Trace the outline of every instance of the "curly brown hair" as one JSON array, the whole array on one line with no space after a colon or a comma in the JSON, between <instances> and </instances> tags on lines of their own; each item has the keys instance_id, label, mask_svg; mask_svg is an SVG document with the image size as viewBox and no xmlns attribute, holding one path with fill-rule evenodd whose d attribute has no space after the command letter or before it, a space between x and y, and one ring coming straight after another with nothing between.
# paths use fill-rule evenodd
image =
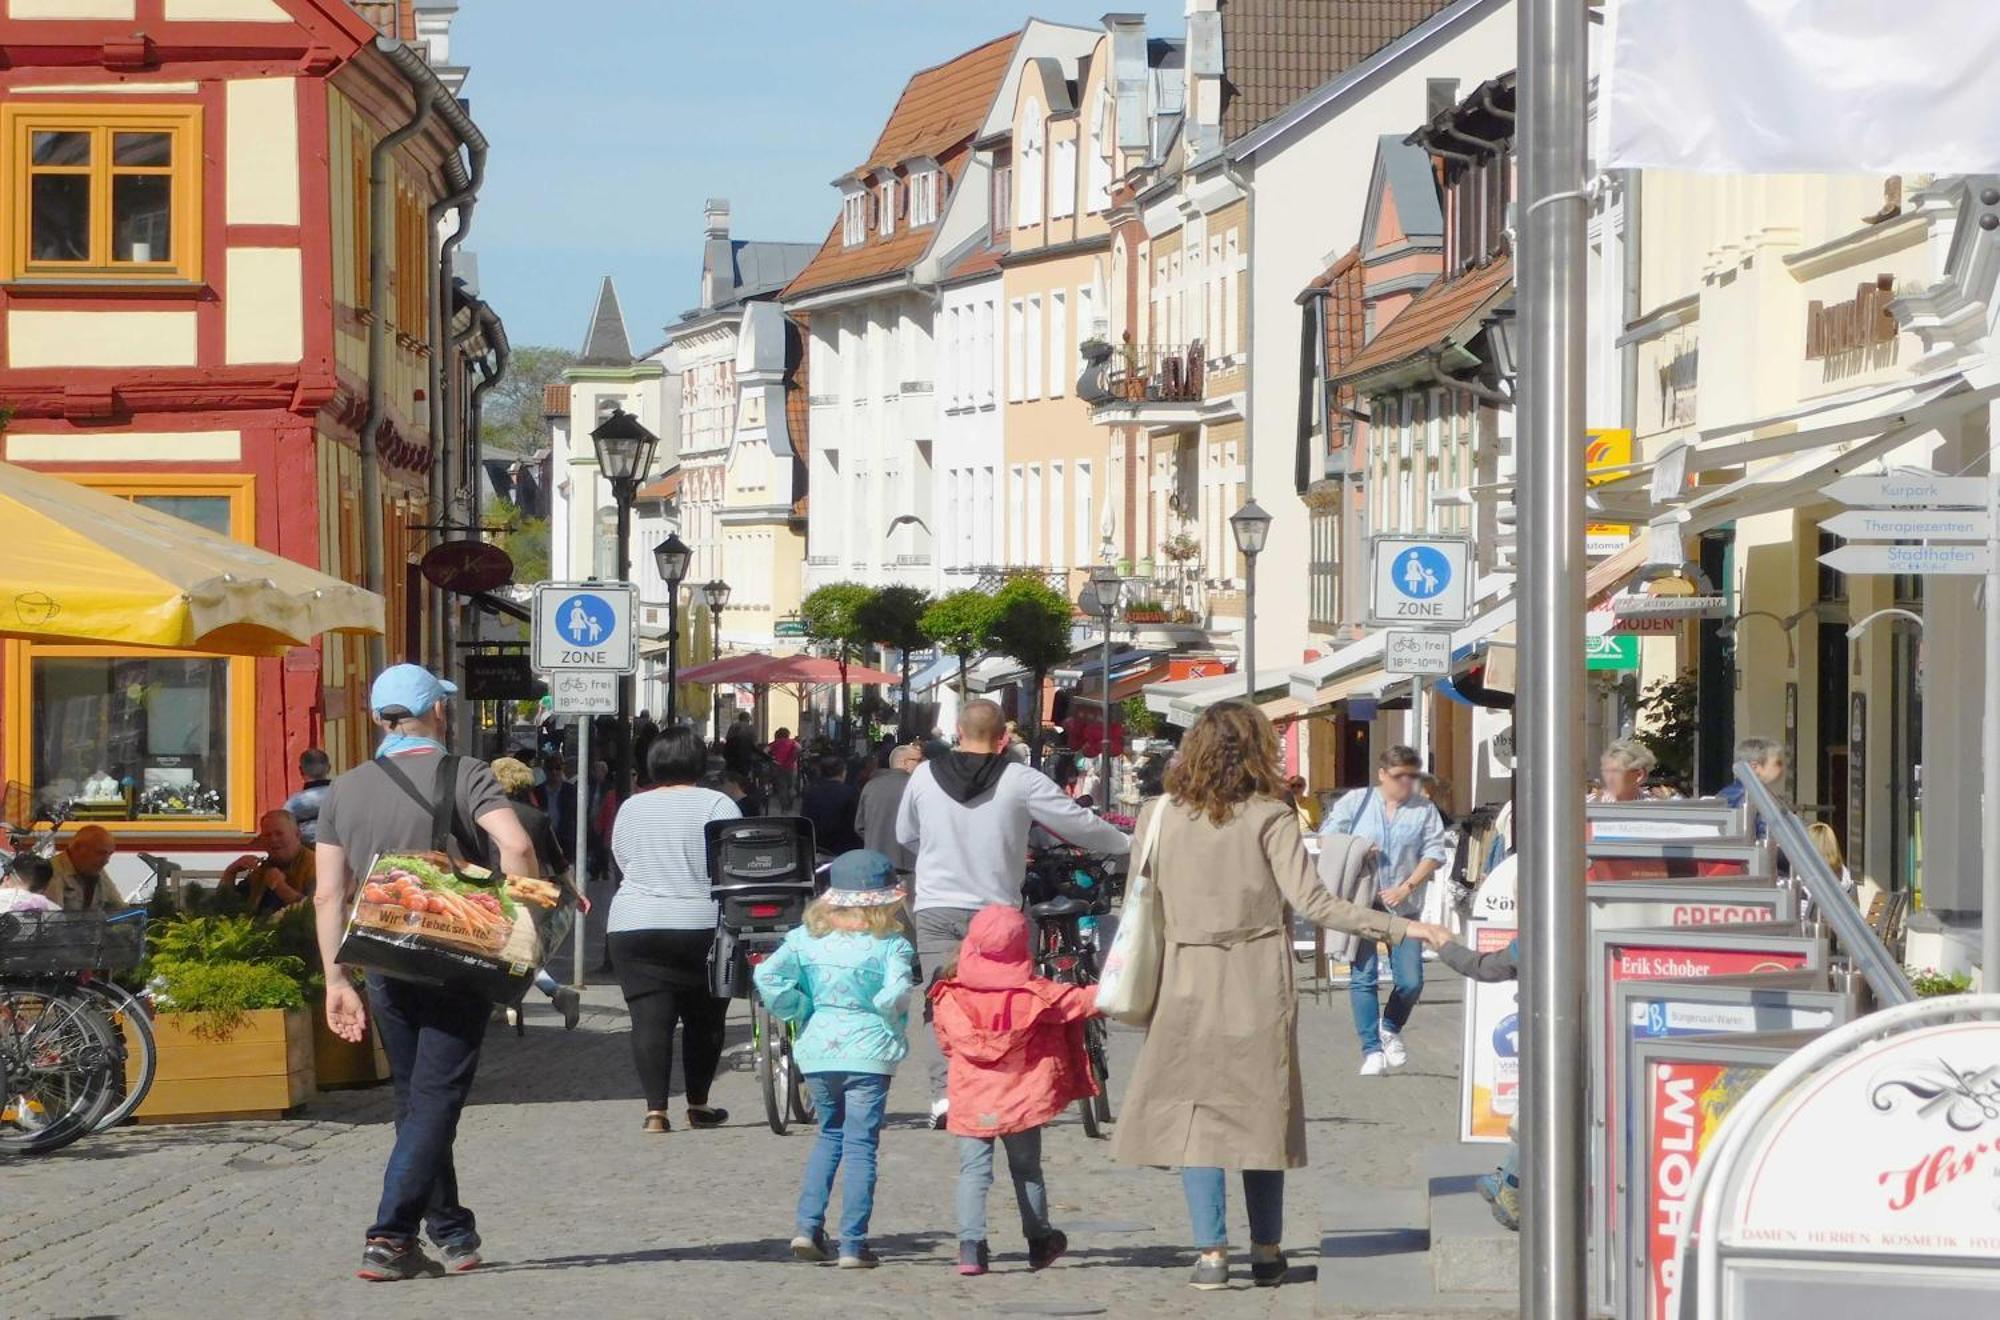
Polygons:
<instances>
[{"instance_id":1,"label":"curly brown hair","mask_svg":"<svg viewBox=\"0 0 2000 1320\"><path fill-rule=\"evenodd\" d=\"M1166 774L1164 788L1177 804L1207 818L1216 826L1224 825L1242 803L1256 797L1283 798L1285 785L1276 733L1270 721L1256 708L1235 702L1213 704L1200 715L1181 744L1179 755Z\"/></svg>"}]
</instances>

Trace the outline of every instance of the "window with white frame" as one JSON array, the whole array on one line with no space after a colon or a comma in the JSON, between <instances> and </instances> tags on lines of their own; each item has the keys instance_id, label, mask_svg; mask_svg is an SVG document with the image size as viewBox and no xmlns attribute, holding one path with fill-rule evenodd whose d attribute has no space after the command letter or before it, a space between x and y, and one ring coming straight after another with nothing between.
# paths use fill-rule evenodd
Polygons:
<instances>
[{"instance_id":1,"label":"window with white frame","mask_svg":"<svg viewBox=\"0 0 2000 1320\"><path fill-rule=\"evenodd\" d=\"M1078 460L1075 465L1075 497L1074 501L1075 519L1075 557L1078 565L1088 565L1093 559L1094 525L1092 515L1093 488L1092 483L1092 463L1088 460Z\"/></svg>"},{"instance_id":2,"label":"window with white frame","mask_svg":"<svg viewBox=\"0 0 2000 1320\"><path fill-rule=\"evenodd\" d=\"M911 175L907 182L909 193L909 223L912 228L937 222L941 207L941 176L938 170L926 168Z\"/></svg>"},{"instance_id":3,"label":"window with white frame","mask_svg":"<svg viewBox=\"0 0 2000 1320\"><path fill-rule=\"evenodd\" d=\"M1066 393L1066 379L1070 357L1068 346L1067 294L1063 291L1058 290L1050 292L1049 325L1049 397L1060 398Z\"/></svg>"},{"instance_id":4,"label":"window with white frame","mask_svg":"<svg viewBox=\"0 0 2000 1320\"><path fill-rule=\"evenodd\" d=\"M1074 214L1077 183L1077 149L1075 140L1071 138L1054 142L1051 153L1052 164L1050 183L1049 215L1053 219L1067 218Z\"/></svg>"},{"instance_id":5,"label":"window with white frame","mask_svg":"<svg viewBox=\"0 0 2000 1320\"><path fill-rule=\"evenodd\" d=\"M1241 310L1239 302L1239 247L1238 230L1232 229L1225 234L1222 257L1222 320L1219 337L1222 355L1234 357L1238 352L1240 346Z\"/></svg>"},{"instance_id":6,"label":"window with white frame","mask_svg":"<svg viewBox=\"0 0 2000 1320\"><path fill-rule=\"evenodd\" d=\"M1093 142L1088 162L1088 180L1085 205L1088 212L1095 213L1108 209L1110 202L1109 193L1112 179L1115 125L1114 102L1100 86L1096 99L1095 113L1092 117Z\"/></svg>"},{"instance_id":7,"label":"window with white frame","mask_svg":"<svg viewBox=\"0 0 2000 1320\"><path fill-rule=\"evenodd\" d=\"M857 246L867 240L866 212L866 192L857 190L848 192L844 198L842 232L844 246Z\"/></svg>"},{"instance_id":8,"label":"window with white frame","mask_svg":"<svg viewBox=\"0 0 2000 1320\"><path fill-rule=\"evenodd\" d=\"M991 407L995 400L996 302L988 298L980 304L975 374L978 380L981 406Z\"/></svg>"},{"instance_id":9,"label":"window with white frame","mask_svg":"<svg viewBox=\"0 0 2000 1320\"><path fill-rule=\"evenodd\" d=\"M975 546L974 553L980 563L997 563L1001 558L996 543L998 522L996 504L997 489L996 470L992 467L984 467L977 472L974 494Z\"/></svg>"},{"instance_id":10,"label":"window with white frame","mask_svg":"<svg viewBox=\"0 0 2000 1320\"><path fill-rule=\"evenodd\" d=\"M1024 399L1037 400L1042 397L1043 335L1043 318L1041 298L1037 295L1028 297L1025 302Z\"/></svg>"},{"instance_id":11,"label":"window with white frame","mask_svg":"<svg viewBox=\"0 0 2000 1320\"><path fill-rule=\"evenodd\" d=\"M1083 344L1097 335L1096 316L1093 286L1085 285L1076 290L1076 336L1078 351L1073 369L1080 378L1084 367L1081 349Z\"/></svg>"},{"instance_id":12,"label":"window with white frame","mask_svg":"<svg viewBox=\"0 0 2000 1320\"><path fill-rule=\"evenodd\" d=\"M1023 564L1041 567L1047 564L1043 535L1043 507L1044 493L1042 468L1040 464L1028 464L1026 470L1025 504L1026 522Z\"/></svg>"},{"instance_id":13,"label":"window with white frame","mask_svg":"<svg viewBox=\"0 0 2000 1320\"><path fill-rule=\"evenodd\" d=\"M1202 336L1205 354L1211 358L1219 355L1219 342L1224 316L1222 286L1223 262L1223 245L1221 236L1217 235L1208 239L1207 269L1204 282L1207 308Z\"/></svg>"},{"instance_id":14,"label":"window with white frame","mask_svg":"<svg viewBox=\"0 0 2000 1320\"><path fill-rule=\"evenodd\" d=\"M1043 218L1044 192L1046 184L1045 154L1046 126L1039 104L1031 99L1026 110L1015 180L1016 210L1016 227L1024 227L1039 224Z\"/></svg>"},{"instance_id":15,"label":"window with white frame","mask_svg":"<svg viewBox=\"0 0 2000 1320\"><path fill-rule=\"evenodd\" d=\"M879 185L878 202L880 232L886 237L895 231L896 223L898 190L897 182L893 177L885 180Z\"/></svg>"},{"instance_id":16,"label":"window with white frame","mask_svg":"<svg viewBox=\"0 0 2000 1320\"><path fill-rule=\"evenodd\" d=\"M1025 396L1025 303L1021 298L1009 301L1008 314L1007 381L1009 402L1021 402Z\"/></svg>"},{"instance_id":17,"label":"window with white frame","mask_svg":"<svg viewBox=\"0 0 2000 1320\"><path fill-rule=\"evenodd\" d=\"M1065 464L1057 459L1049 464L1049 566L1064 569L1070 565L1065 540L1067 531L1065 495Z\"/></svg>"},{"instance_id":18,"label":"window with white frame","mask_svg":"<svg viewBox=\"0 0 2000 1320\"><path fill-rule=\"evenodd\" d=\"M1024 522L1025 504L1025 466L1020 464L1014 464L1009 469L1008 533L1008 562L1018 566L1026 563Z\"/></svg>"}]
</instances>

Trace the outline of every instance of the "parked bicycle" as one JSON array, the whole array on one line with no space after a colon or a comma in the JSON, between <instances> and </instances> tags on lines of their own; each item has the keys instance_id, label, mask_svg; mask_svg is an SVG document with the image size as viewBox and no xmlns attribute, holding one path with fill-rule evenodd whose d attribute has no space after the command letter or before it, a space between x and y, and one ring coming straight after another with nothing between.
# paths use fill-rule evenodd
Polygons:
<instances>
[{"instance_id":1,"label":"parked bicycle","mask_svg":"<svg viewBox=\"0 0 2000 1320\"><path fill-rule=\"evenodd\" d=\"M1088 986L1097 984L1100 968L1099 921L1111 913L1119 873L1105 860L1064 845L1036 848L1031 855L1025 889L1028 899L1027 914L1037 928L1036 975L1071 985ZM1103 1018L1093 1017L1084 1022L1086 1056L1098 1093L1076 1102L1086 1137L1098 1138L1113 1118L1109 1097L1108 1033Z\"/></svg>"}]
</instances>

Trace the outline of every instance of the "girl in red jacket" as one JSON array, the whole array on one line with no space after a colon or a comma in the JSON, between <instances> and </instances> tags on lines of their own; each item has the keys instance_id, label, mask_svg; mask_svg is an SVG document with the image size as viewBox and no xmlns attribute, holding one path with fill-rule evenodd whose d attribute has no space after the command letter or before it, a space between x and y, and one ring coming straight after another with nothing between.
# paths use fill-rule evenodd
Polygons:
<instances>
[{"instance_id":1,"label":"girl in red jacket","mask_svg":"<svg viewBox=\"0 0 2000 1320\"><path fill-rule=\"evenodd\" d=\"M1004 1146L1027 1241L1030 1270L1042 1270L1067 1251L1067 1238L1048 1223L1046 1189L1041 1168L1041 1128L1074 1102L1097 1093L1086 1059L1082 1022L1095 1013L1096 988L1070 986L1033 976L1029 923L1021 910L997 905L984 908L971 921L955 966L931 989L934 1029L948 1062L949 1130L960 1137L961 1172L957 1190L961 1275L987 1273L986 1202L993 1179L994 1141Z\"/></svg>"}]
</instances>

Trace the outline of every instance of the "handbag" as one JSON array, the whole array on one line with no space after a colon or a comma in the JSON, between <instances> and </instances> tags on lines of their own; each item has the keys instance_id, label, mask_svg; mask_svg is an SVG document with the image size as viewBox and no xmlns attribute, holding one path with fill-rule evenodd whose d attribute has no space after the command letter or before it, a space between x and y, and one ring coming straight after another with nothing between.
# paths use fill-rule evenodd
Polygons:
<instances>
[{"instance_id":1,"label":"handbag","mask_svg":"<svg viewBox=\"0 0 2000 1320\"><path fill-rule=\"evenodd\" d=\"M1117 930L1099 976L1097 1006L1103 1015L1131 1025L1146 1026L1153 1014L1162 975L1165 942L1163 917L1153 866L1159 832L1169 804L1160 799L1150 817L1129 882Z\"/></svg>"}]
</instances>

